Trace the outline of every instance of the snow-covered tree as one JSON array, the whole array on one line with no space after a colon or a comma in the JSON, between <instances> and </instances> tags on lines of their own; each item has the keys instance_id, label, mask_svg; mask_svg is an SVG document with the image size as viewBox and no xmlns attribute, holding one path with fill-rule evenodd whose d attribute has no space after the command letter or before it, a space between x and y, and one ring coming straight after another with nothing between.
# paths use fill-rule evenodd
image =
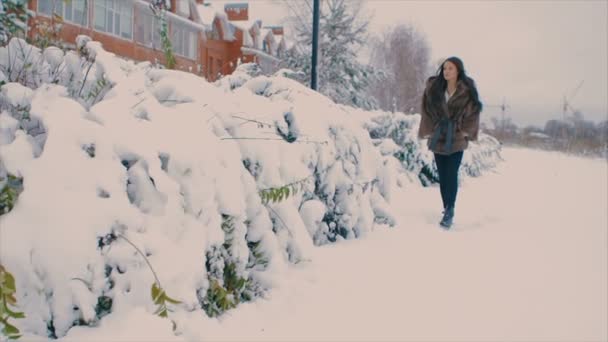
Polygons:
<instances>
[{"instance_id":1,"label":"snow-covered tree","mask_svg":"<svg viewBox=\"0 0 608 342\"><path fill-rule=\"evenodd\" d=\"M367 109L376 108L377 104L373 97L368 94L368 88L373 80L381 76L373 67L361 63L356 59L360 49L367 38L368 18L364 18L361 13L361 1L330 0L322 2L320 10L318 65L318 90L338 103ZM290 13L290 23L294 30L297 47L286 53L285 64L290 68L305 72L306 78L299 80L309 84L311 75L312 33L312 0L285 1Z\"/></svg>"},{"instance_id":2,"label":"snow-covered tree","mask_svg":"<svg viewBox=\"0 0 608 342\"><path fill-rule=\"evenodd\" d=\"M8 41L10 37L25 33L27 29L27 19L34 14L29 10L27 8L27 0L2 0L0 3L0 45L4 45Z\"/></svg>"}]
</instances>

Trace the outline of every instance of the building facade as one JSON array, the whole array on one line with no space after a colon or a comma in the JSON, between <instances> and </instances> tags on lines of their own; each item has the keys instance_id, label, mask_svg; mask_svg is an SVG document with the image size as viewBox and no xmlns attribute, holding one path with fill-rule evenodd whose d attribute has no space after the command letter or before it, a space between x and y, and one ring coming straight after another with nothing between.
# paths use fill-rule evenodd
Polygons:
<instances>
[{"instance_id":1,"label":"building facade","mask_svg":"<svg viewBox=\"0 0 608 342\"><path fill-rule=\"evenodd\" d=\"M176 69L193 73L212 81L216 80L219 76L232 73L240 63L253 62L260 64L264 71L271 72L279 67L281 54L285 49L282 27L263 27L261 20L250 20L248 3L230 3L225 5L223 9L218 9L202 0L166 0L170 10L165 12L168 32L176 62ZM102 43L104 49L124 58L140 61L165 64L165 59L160 37L160 23L154 14L149 0L29 0L28 6L36 15L30 22L28 34L31 39L43 33L41 27L53 27L60 23L56 38L68 46L74 46L76 37L82 34Z\"/></svg>"}]
</instances>

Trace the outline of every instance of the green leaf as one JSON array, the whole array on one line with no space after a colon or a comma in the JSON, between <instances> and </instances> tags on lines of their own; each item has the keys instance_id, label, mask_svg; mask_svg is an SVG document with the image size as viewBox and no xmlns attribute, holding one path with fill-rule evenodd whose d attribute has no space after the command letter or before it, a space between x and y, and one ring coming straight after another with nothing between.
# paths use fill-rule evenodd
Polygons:
<instances>
[{"instance_id":1,"label":"green leaf","mask_svg":"<svg viewBox=\"0 0 608 342\"><path fill-rule=\"evenodd\" d=\"M181 304L182 302L171 298L165 294L164 295L164 299L168 302L174 304Z\"/></svg>"},{"instance_id":2,"label":"green leaf","mask_svg":"<svg viewBox=\"0 0 608 342\"><path fill-rule=\"evenodd\" d=\"M276 203L278 197L276 192L275 189L272 189L272 202L275 203Z\"/></svg>"},{"instance_id":3,"label":"green leaf","mask_svg":"<svg viewBox=\"0 0 608 342\"><path fill-rule=\"evenodd\" d=\"M265 190L261 190L263 191L260 191L260 195L262 203L265 204L267 203L268 199L268 195L266 191Z\"/></svg>"},{"instance_id":4,"label":"green leaf","mask_svg":"<svg viewBox=\"0 0 608 342\"><path fill-rule=\"evenodd\" d=\"M152 298L155 304L161 304L162 302L162 296L163 292L161 288L158 285L157 287L157 283L153 283L151 290L151 292Z\"/></svg>"},{"instance_id":5,"label":"green leaf","mask_svg":"<svg viewBox=\"0 0 608 342\"><path fill-rule=\"evenodd\" d=\"M284 188L285 196L287 198L288 198L290 194L290 189L287 187Z\"/></svg>"},{"instance_id":6,"label":"green leaf","mask_svg":"<svg viewBox=\"0 0 608 342\"><path fill-rule=\"evenodd\" d=\"M14 306L17 305L17 299L15 299L15 295L11 293L12 294L6 295L6 302ZM0 291L1 294L3 292L1 291Z\"/></svg>"},{"instance_id":7,"label":"green leaf","mask_svg":"<svg viewBox=\"0 0 608 342\"><path fill-rule=\"evenodd\" d=\"M282 192L280 187L278 188L276 188L274 189L276 197L277 197L277 201L278 200Z\"/></svg>"},{"instance_id":8,"label":"green leaf","mask_svg":"<svg viewBox=\"0 0 608 342\"><path fill-rule=\"evenodd\" d=\"M12 337L10 336L15 336L19 334L20 331L17 328L6 321L2 322L5 326L3 330L2 331L4 335L10 338L19 338L17 337Z\"/></svg>"},{"instance_id":9,"label":"green leaf","mask_svg":"<svg viewBox=\"0 0 608 342\"><path fill-rule=\"evenodd\" d=\"M162 306L164 307L159 308L159 310L157 310L156 314L161 317L166 318L168 317L168 313L166 307Z\"/></svg>"},{"instance_id":10,"label":"green leaf","mask_svg":"<svg viewBox=\"0 0 608 342\"><path fill-rule=\"evenodd\" d=\"M25 317L24 313L20 312L14 312L9 309L8 306L5 306L5 310L8 315L13 318L18 319L25 318Z\"/></svg>"},{"instance_id":11,"label":"green leaf","mask_svg":"<svg viewBox=\"0 0 608 342\"><path fill-rule=\"evenodd\" d=\"M5 283L5 289L7 288L12 291L5 291L5 293L10 294L8 293L15 292L16 292L15 284L15 280L11 273L7 272L5 272L5 280L4 285Z\"/></svg>"}]
</instances>

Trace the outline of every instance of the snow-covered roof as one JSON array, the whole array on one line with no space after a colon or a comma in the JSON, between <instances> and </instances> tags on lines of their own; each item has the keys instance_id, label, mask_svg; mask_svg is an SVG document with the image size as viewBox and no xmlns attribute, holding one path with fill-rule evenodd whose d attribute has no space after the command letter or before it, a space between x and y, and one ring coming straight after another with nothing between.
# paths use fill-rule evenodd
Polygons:
<instances>
[{"instance_id":1,"label":"snow-covered roof","mask_svg":"<svg viewBox=\"0 0 608 342\"><path fill-rule=\"evenodd\" d=\"M214 22L213 21L219 12L216 9L209 5L197 5L196 8L198 14L198 18L202 24L211 26L210 25Z\"/></svg>"},{"instance_id":2,"label":"snow-covered roof","mask_svg":"<svg viewBox=\"0 0 608 342\"><path fill-rule=\"evenodd\" d=\"M275 55L273 54L276 54L277 45L278 47L277 41L274 34L272 30L267 28L263 28L260 32L260 36L262 41L269 41L269 46L270 54Z\"/></svg>"},{"instance_id":3,"label":"snow-covered roof","mask_svg":"<svg viewBox=\"0 0 608 342\"><path fill-rule=\"evenodd\" d=\"M257 20L243 20L239 21L237 20L233 20L229 22L236 27L244 31L247 31L253 28L259 29L259 21Z\"/></svg>"},{"instance_id":4,"label":"snow-covered roof","mask_svg":"<svg viewBox=\"0 0 608 342\"><path fill-rule=\"evenodd\" d=\"M229 3L225 5L225 8L248 8L248 3Z\"/></svg>"},{"instance_id":5,"label":"snow-covered roof","mask_svg":"<svg viewBox=\"0 0 608 342\"><path fill-rule=\"evenodd\" d=\"M282 35L281 34L279 43L277 45L277 49L281 48L283 50L287 50L287 42L286 38Z\"/></svg>"},{"instance_id":6,"label":"snow-covered roof","mask_svg":"<svg viewBox=\"0 0 608 342\"><path fill-rule=\"evenodd\" d=\"M266 38L268 34L272 34L272 30L271 30L267 28L262 28L260 31L260 35L263 39L267 39ZM274 33L273 36L274 38Z\"/></svg>"},{"instance_id":7,"label":"snow-covered roof","mask_svg":"<svg viewBox=\"0 0 608 342\"><path fill-rule=\"evenodd\" d=\"M219 11L210 4L203 5L196 5L196 12L198 16L198 21L203 25L209 29L212 29L213 22L217 19L221 26L224 35L223 40L234 40L234 30L228 19L227 15L223 11Z\"/></svg>"},{"instance_id":8,"label":"snow-covered roof","mask_svg":"<svg viewBox=\"0 0 608 342\"><path fill-rule=\"evenodd\" d=\"M241 51L246 54L251 54L256 55L260 58L262 58L275 62L280 62L280 59L277 58L263 51L258 49L254 49L246 47L241 47Z\"/></svg>"},{"instance_id":9,"label":"snow-covered roof","mask_svg":"<svg viewBox=\"0 0 608 342\"><path fill-rule=\"evenodd\" d=\"M180 16L171 12L167 11L166 14L169 21L178 22L187 26L193 29L201 31L205 31L206 27L186 18ZM137 6L148 9L150 8L150 3L142 0L135 0L134 2Z\"/></svg>"},{"instance_id":10,"label":"snow-covered roof","mask_svg":"<svg viewBox=\"0 0 608 342\"><path fill-rule=\"evenodd\" d=\"M254 42L253 38L248 30L243 30L243 46L252 47L253 47L254 43Z\"/></svg>"}]
</instances>

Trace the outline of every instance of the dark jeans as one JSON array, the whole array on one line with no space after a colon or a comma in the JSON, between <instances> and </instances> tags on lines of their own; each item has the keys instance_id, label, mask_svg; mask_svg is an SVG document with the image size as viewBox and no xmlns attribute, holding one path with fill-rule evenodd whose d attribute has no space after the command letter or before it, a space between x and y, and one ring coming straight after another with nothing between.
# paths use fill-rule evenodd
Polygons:
<instances>
[{"instance_id":1,"label":"dark jeans","mask_svg":"<svg viewBox=\"0 0 608 342\"><path fill-rule=\"evenodd\" d=\"M463 156L463 151L457 152L448 155L434 154L439 176L441 196L443 202L444 208L455 206L456 198L458 187L458 172Z\"/></svg>"}]
</instances>

